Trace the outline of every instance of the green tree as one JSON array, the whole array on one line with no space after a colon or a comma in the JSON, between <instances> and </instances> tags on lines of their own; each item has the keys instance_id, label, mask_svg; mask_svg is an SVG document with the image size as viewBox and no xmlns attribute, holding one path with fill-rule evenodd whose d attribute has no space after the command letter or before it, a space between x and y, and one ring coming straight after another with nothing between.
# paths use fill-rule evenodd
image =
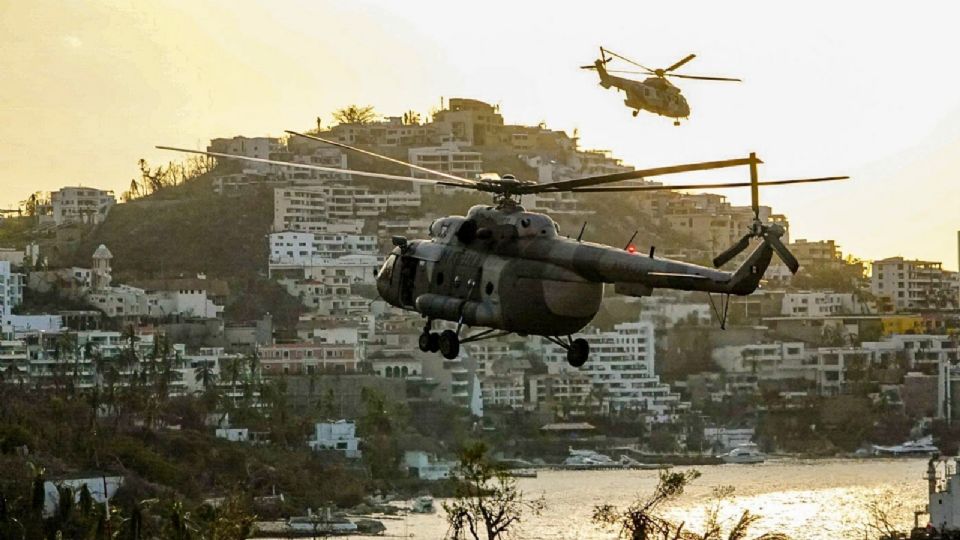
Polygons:
<instances>
[{"instance_id":1,"label":"green tree","mask_svg":"<svg viewBox=\"0 0 960 540\"><path fill-rule=\"evenodd\" d=\"M459 480L453 498L443 504L449 526L448 537L455 540L468 539L479 540L483 538L490 540L500 539L515 531L526 514L538 515L545 506L543 498L527 499L518 487L515 479L509 476L488 459L486 446L478 442L461 450L458 471Z\"/></svg>"}]
</instances>

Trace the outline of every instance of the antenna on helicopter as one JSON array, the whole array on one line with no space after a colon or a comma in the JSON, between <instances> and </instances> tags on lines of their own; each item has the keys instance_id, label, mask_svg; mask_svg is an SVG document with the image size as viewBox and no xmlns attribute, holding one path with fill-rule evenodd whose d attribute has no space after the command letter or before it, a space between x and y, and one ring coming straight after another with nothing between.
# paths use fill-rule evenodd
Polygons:
<instances>
[{"instance_id":1,"label":"antenna on helicopter","mask_svg":"<svg viewBox=\"0 0 960 540\"><path fill-rule=\"evenodd\" d=\"M588 222L584 221L577 238L577 242L581 242L587 223Z\"/></svg>"}]
</instances>

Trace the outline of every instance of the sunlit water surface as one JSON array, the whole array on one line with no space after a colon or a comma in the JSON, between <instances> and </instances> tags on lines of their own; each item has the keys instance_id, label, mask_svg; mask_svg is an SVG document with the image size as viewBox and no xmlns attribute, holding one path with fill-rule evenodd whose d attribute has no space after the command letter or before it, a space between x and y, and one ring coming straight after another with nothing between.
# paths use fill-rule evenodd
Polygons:
<instances>
[{"instance_id":1,"label":"sunlit water surface","mask_svg":"<svg viewBox=\"0 0 960 540\"><path fill-rule=\"evenodd\" d=\"M774 460L760 465L724 465L695 467L703 473L682 499L668 508L669 517L694 527L703 521L706 510L712 505L713 487L734 485L735 493L721 514L731 521L745 508L763 517L751 530L750 538L771 531L783 532L798 540L877 539L877 534L866 534L864 504L890 493L894 493L896 518L906 531L912 526L914 509L926 504L925 460L921 459L871 460ZM544 495L546 508L542 515L525 519L517 538L544 539L613 539L616 535L591 523L592 508L600 504L626 505L635 498L651 493L657 481L658 471L540 471L537 479L519 479L520 487L530 496ZM388 536L433 540L442 538L448 530L438 501L438 514L411 515L401 519L385 521Z\"/></svg>"}]
</instances>

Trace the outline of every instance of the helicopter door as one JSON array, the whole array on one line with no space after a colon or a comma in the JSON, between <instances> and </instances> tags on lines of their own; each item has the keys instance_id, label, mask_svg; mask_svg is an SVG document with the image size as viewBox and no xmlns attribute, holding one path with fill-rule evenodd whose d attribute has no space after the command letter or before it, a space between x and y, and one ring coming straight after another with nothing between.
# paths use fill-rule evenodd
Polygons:
<instances>
[{"instance_id":1,"label":"helicopter door","mask_svg":"<svg viewBox=\"0 0 960 540\"><path fill-rule=\"evenodd\" d=\"M415 300L415 285L416 271L420 260L407 256L401 256L400 259L399 285L400 299L401 304L408 307L413 307Z\"/></svg>"}]
</instances>

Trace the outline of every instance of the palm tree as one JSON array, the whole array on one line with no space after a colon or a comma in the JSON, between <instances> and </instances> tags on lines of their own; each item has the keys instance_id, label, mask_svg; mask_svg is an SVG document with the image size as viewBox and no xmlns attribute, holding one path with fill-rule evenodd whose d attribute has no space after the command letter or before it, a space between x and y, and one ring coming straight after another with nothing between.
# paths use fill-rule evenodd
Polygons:
<instances>
[{"instance_id":1,"label":"palm tree","mask_svg":"<svg viewBox=\"0 0 960 540\"><path fill-rule=\"evenodd\" d=\"M195 381L201 384L204 389L208 391L215 383L217 379L217 375L211 363L206 362L197 368L195 375Z\"/></svg>"},{"instance_id":2,"label":"palm tree","mask_svg":"<svg viewBox=\"0 0 960 540\"><path fill-rule=\"evenodd\" d=\"M120 356L121 366L125 371L132 369L136 369L139 362L139 356L136 344L140 339L133 324L129 324L124 329L121 336L121 340L126 343L126 347L122 351Z\"/></svg>"}]
</instances>

